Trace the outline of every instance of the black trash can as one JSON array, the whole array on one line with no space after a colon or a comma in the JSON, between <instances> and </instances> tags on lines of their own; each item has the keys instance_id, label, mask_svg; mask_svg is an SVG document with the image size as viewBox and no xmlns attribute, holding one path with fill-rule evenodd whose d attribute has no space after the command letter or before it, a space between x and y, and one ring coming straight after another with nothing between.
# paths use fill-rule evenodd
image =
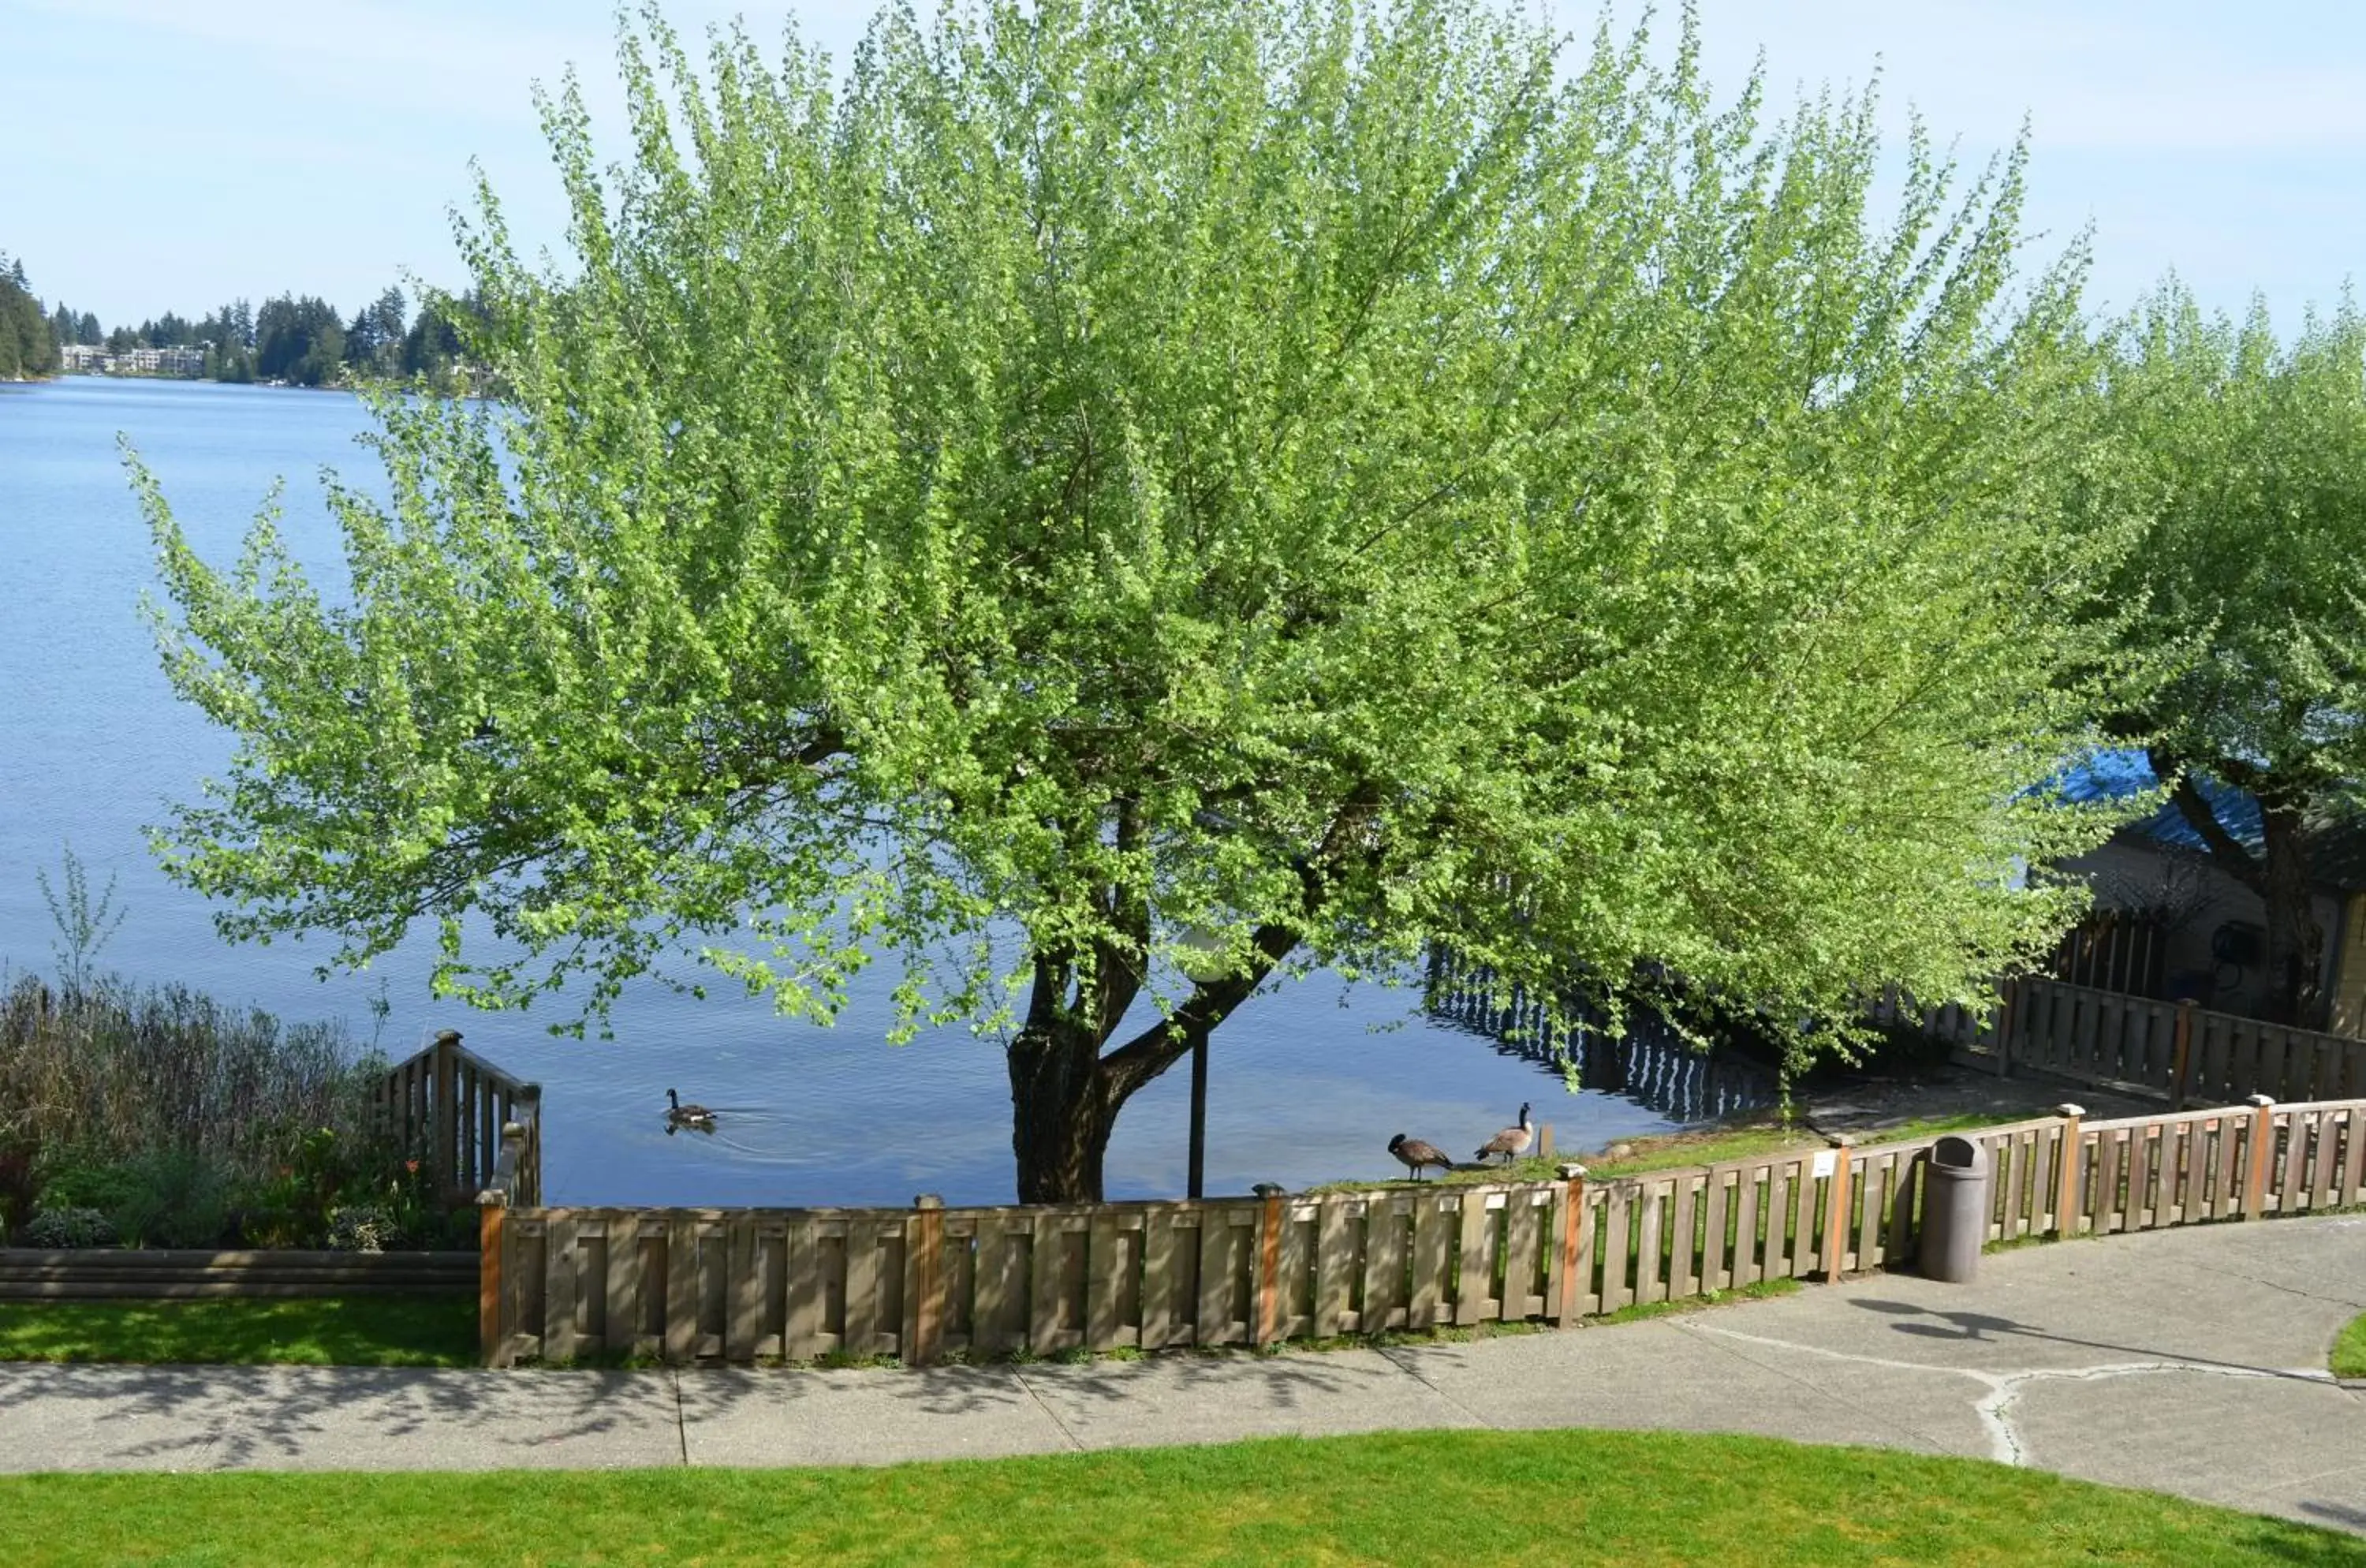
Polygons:
<instances>
[{"instance_id":1,"label":"black trash can","mask_svg":"<svg viewBox=\"0 0 2366 1568\"><path fill-rule=\"evenodd\" d=\"M1937 1139L1923 1167L1924 1190L1918 1256L1919 1269L1926 1277L1948 1282L1968 1282L1974 1279L1984 1243L1989 1209L1989 1163L1985 1147L1968 1139L1950 1134Z\"/></svg>"}]
</instances>

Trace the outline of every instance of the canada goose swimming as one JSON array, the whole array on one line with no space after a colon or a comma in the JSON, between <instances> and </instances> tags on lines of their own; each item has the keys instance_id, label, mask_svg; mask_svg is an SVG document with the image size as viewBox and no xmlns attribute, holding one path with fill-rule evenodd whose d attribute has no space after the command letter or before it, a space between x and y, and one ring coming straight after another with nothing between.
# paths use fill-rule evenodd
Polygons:
<instances>
[{"instance_id":1,"label":"canada goose swimming","mask_svg":"<svg viewBox=\"0 0 2366 1568\"><path fill-rule=\"evenodd\" d=\"M674 1088L667 1090L670 1107L666 1112L667 1129L670 1135L680 1128L709 1133L715 1130L715 1119L714 1111L701 1105L682 1103Z\"/></svg>"},{"instance_id":2,"label":"canada goose swimming","mask_svg":"<svg viewBox=\"0 0 2366 1568\"><path fill-rule=\"evenodd\" d=\"M1412 1138L1402 1133L1393 1135L1388 1145L1388 1150L1412 1171L1414 1179L1419 1180L1425 1168L1434 1166L1443 1170L1451 1170L1454 1163L1436 1146L1425 1141Z\"/></svg>"},{"instance_id":3,"label":"canada goose swimming","mask_svg":"<svg viewBox=\"0 0 2366 1568\"><path fill-rule=\"evenodd\" d=\"M1476 1152L1475 1158L1482 1160L1492 1155L1501 1155L1506 1166L1513 1158L1525 1154L1533 1143L1534 1135L1530 1118L1531 1105L1525 1101L1520 1109L1517 1125L1501 1130Z\"/></svg>"}]
</instances>

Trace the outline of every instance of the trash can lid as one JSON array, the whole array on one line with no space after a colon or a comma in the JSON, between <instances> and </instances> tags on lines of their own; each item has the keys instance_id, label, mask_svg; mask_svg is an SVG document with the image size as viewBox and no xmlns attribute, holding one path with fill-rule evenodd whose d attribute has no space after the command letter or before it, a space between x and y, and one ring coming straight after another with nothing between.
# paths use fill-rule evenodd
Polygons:
<instances>
[{"instance_id":1,"label":"trash can lid","mask_svg":"<svg viewBox=\"0 0 2366 1568\"><path fill-rule=\"evenodd\" d=\"M1950 1134L1939 1137L1932 1146L1930 1156L1932 1164L1942 1168L1977 1171L1985 1170L1988 1163L1987 1151L1983 1145L1965 1137Z\"/></svg>"}]
</instances>

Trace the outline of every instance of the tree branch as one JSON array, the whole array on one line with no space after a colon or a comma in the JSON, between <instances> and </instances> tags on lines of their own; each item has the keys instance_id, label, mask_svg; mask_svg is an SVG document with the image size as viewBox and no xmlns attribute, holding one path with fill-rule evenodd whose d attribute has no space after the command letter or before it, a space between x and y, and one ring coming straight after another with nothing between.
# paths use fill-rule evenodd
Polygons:
<instances>
[{"instance_id":1,"label":"tree branch","mask_svg":"<svg viewBox=\"0 0 2366 1568\"><path fill-rule=\"evenodd\" d=\"M1153 1024L1100 1059L1099 1066L1109 1091L1118 1102L1165 1071L1185 1054L1197 1032L1213 1029L1248 997L1302 939L1299 925L1270 922L1259 926L1250 939L1254 956L1244 972L1212 982L1200 982L1172 1017ZM1303 891L1302 914L1313 918L1327 899L1339 865L1379 808L1380 797L1372 784L1358 784L1333 819L1314 852L1297 861Z\"/></svg>"},{"instance_id":2,"label":"tree branch","mask_svg":"<svg viewBox=\"0 0 2366 1568\"><path fill-rule=\"evenodd\" d=\"M2193 783L2191 772L2180 772L2171 797L2184 818L2203 840L2214 863L2263 897L2267 889L2263 864L2219 821L2210 804Z\"/></svg>"}]
</instances>

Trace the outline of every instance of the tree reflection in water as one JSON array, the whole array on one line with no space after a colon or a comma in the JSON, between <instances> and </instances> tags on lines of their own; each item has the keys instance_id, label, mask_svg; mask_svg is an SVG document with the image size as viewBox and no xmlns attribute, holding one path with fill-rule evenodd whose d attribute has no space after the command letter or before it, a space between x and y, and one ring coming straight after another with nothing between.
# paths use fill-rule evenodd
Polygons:
<instances>
[{"instance_id":1,"label":"tree reflection in water","mask_svg":"<svg viewBox=\"0 0 2366 1568\"><path fill-rule=\"evenodd\" d=\"M1775 1075L1767 1066L1726 1052L1701 1051L1685 1043L1656 1012L1630 1010L1624 1035L1610 1035L1589 1010L1578 1010L1575 1026L1558 1030L1548 1020L1543 1004L1515 987L1508 998L1497 997L1492 973L1441 948L1432 949L1425 994L1425 1010L1432 1019L1488 1039L1498 1052L1556 1070L1573 1059L1584 1088L1625 1096L1681 1122L1699 1122L1773 1104L1780 1098Z\"/></svg>"}]
</instances>

